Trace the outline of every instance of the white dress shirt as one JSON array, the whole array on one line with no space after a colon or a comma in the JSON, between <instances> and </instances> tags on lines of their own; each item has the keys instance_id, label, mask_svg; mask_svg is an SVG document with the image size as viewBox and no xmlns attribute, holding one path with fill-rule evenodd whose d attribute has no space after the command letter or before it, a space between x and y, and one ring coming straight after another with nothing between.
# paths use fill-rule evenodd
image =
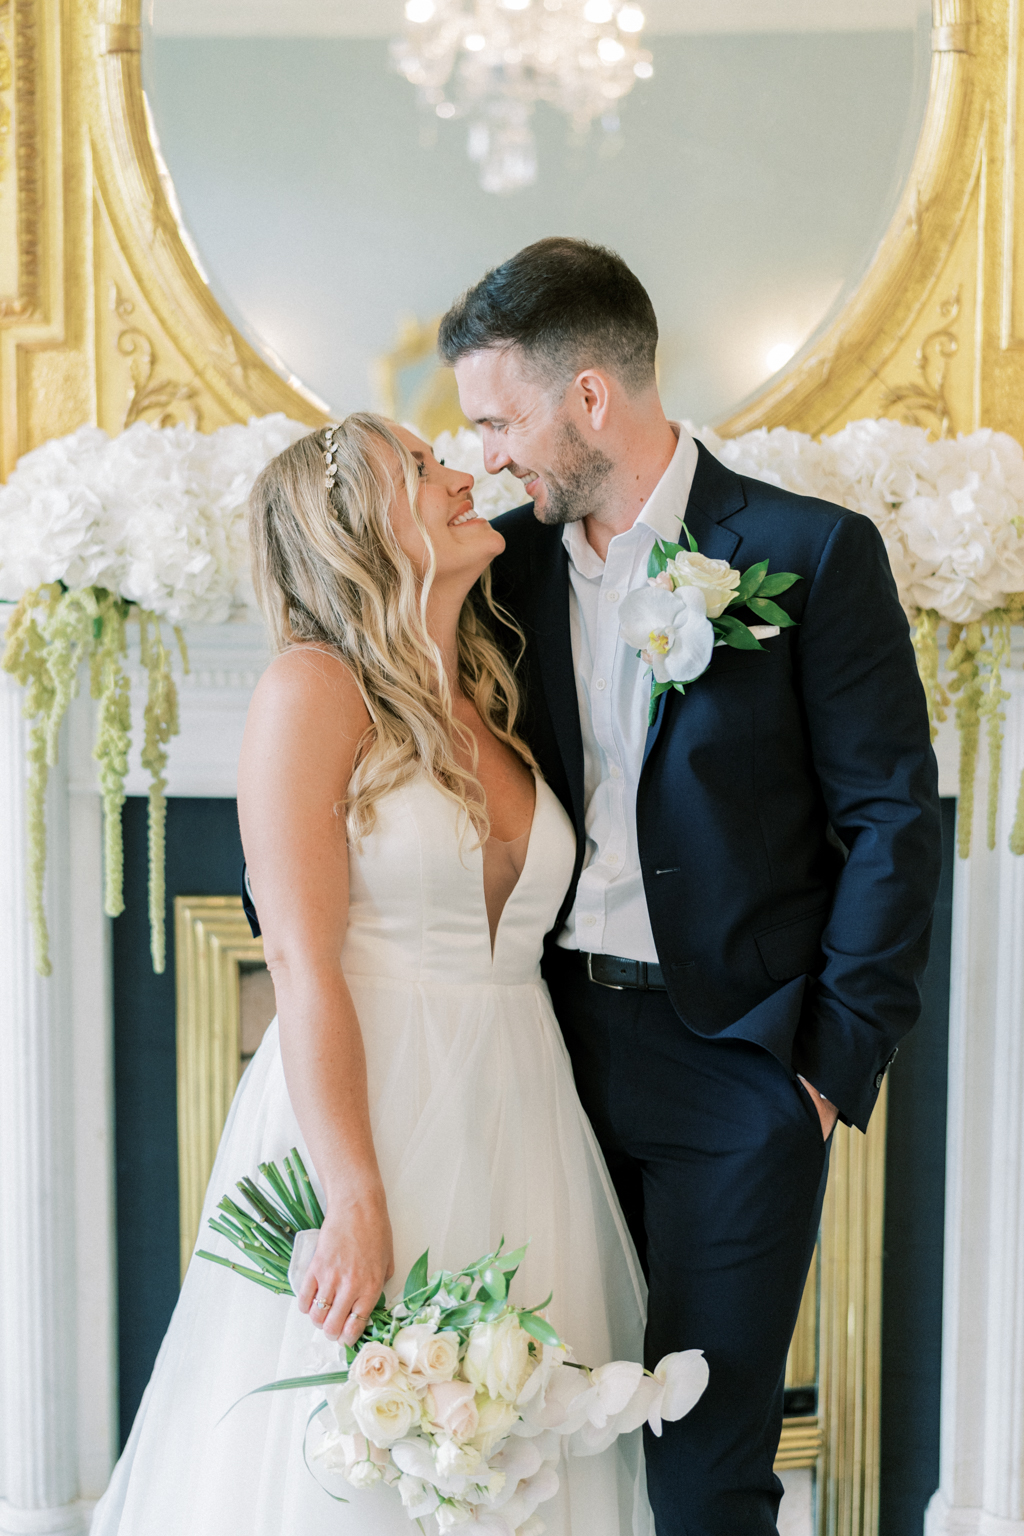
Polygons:
<instances>
[{"instance_id":1,"label":"white dress shirt","mask_svg":"<svg viewBox=\"0 0 1024 1536\"><path fill-rule=\"evenodd\" d=\"M567 524L562 537L569 556L571 641L583 740L586 851L574 905L558 941L561 947L656 963L657 959L640 868L636 823L636 798L647 732L650 671L619 634L619 606L626 594L646 584L648 561L656 537L678 544L697 462L697 447L687 429L672 423L679 440L674 456L631 530L612 537L604 562L587 542L583 521Z\"/></svg>"}]
</instances>

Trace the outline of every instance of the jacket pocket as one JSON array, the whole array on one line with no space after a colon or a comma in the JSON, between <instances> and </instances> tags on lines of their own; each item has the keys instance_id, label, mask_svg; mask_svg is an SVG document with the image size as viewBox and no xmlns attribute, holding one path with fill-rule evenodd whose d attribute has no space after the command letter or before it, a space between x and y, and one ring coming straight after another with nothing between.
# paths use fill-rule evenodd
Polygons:
<instances>
[{"instance_id":1,"label":"jacket pocket","mask_svg":"<svg viewBox=\"0 0 1024 1536\"><path fill-rule=\"evenodd\" d=\"M820 939L830 908L830 903L755 934L755 942L768 975L775 981L786 981L804 974L817 974L821 968L822 955Z\"/></svg>"}]
</instances>

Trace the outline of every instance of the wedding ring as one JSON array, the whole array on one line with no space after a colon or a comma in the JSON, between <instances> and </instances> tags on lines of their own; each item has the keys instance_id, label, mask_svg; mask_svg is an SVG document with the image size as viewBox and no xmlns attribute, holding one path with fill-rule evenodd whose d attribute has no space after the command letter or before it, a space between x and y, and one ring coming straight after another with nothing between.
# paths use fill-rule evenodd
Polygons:
<instances>
[{"instance_id":1,"label":"wedding ring","mask_svg":"<svg viewBox=\"0 0 1024 1536\"><path fill-rule=\"evenodd\" d=\"M326 1302L318 1298L314 1302L314 1306L318 1309L324 1311L329 1311L332 1304L331 1302Z\"/></svg>"}]
</instances>

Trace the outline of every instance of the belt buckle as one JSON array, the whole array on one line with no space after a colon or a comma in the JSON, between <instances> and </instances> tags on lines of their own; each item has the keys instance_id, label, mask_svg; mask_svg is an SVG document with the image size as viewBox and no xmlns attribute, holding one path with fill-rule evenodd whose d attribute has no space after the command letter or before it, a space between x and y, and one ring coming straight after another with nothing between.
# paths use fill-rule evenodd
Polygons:
<instances>
[{"instance_id":1,"label":"belt buckle","mask_svg":"<svg viewBox=\"0 0 1024 1536\"><path fill-rule=\"evenodd\" d=\"M592 964L593 955L589 951L587 954L587 971L588 979L595 984L600 985L610 990L627 990L624 986L608 983L600 980L593 975Z\"/></svg>"}]
</instances>

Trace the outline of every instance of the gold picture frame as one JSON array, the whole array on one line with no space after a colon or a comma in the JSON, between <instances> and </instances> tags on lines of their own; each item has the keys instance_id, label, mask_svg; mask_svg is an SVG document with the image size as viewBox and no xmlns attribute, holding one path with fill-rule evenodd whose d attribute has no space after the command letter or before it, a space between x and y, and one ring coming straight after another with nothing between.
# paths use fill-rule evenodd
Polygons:
<instances>
[{"instance_id":1,"label":"gold picture frame","mask_svg":"<svg viewBox=\"0 0 1024 1536\"><path fill-rule=\"evenodd\" d=\"M176 980L176 1026L180 1263L183 1278L198 1237L202 1209L222 1130L239 1080L241 1061L241 973L243 965L263 963L263 940L252 936L239 897L220 896L196 898L178 896L174 904Z\"/></svg>"}]
</instances>

